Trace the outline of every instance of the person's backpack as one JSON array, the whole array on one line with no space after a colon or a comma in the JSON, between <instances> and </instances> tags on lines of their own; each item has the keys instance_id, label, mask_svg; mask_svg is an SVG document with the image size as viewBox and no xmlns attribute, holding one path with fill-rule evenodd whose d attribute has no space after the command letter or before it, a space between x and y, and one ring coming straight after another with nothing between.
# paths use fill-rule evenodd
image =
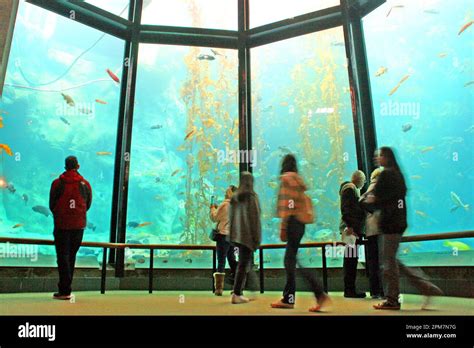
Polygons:
<instances>
[{"instance_id":1,"label":"person's backpack","mask_svg":"<svg viewBox=\"0 0 474 348\"><path fill-rule=\"evenodd\" d=\"M56 214L63 217L70 216L85 216L87 209L87 202L90 196L89 189L84 181L70 183L66 183L66 182L60 178L58 188L56 194L57 199L57 203L54 210Z\"/></svg>"},{"instance_id":2,"label":"person's backpack","mask_svg":"<svg viewBox=\"0 0 474 348\"><path fill-rule=\"evenodd\" d=\"M301 194L301 208L299 212L296 216L296 217L301 223L306 224L312 224L316 220L315 213L312 202L310 197L308 196L303 192Z\"/></svg>"}]
</instances>

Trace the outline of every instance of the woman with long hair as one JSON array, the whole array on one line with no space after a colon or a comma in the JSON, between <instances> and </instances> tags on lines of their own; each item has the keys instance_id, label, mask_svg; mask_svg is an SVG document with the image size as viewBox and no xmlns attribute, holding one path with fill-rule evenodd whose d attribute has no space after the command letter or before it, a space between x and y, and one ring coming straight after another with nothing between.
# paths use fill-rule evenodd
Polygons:
<instances>
[{"instance_id":1,"label":"woman with long hair","mask_svg":"<svg viewBox=\"0 0 474 348\"><path fill-rule=\"evenodd\" d=\"M260 246L261 238L260 207L258 197L253 188L254 180L252 174L248 172L241 173L239 187L232 197L230 204L229 222L230 224L230 240L232 244L237 246L239 250L239 259L235 279L233 292L231 302L234 304L249 303L249 298L243 296L243 289L246 283L248 274L251 270L254 251Z\"/></svg>"},{"instance_id":2,"label":"woman with long hair","mask_svg":"<svg viewBox=\"0 0 474 348\"><path fill-rule=\"evenodd\" d=\"M407 219L406 215L407 209L405 200L407 191L405 180L393 150L389 147L381 147L376 153L376 163L383 168L377 180L373 194L367 198L363 204L367 210L371 211L380 210L380 216L378 222L378 226L382 234L382 241L380 251L383 264L383 282L386 289L384 292L386 296L386 301L380 304L374 305L374 309L389 310L399 310L401 307L399 300L399 276L400 272L404 273L412 284L426 297L422 309L428 305L431 296L437 296L442 294L441 290L422 276L417 274L412 270L403 265L397 258L397 253L402 236L407 227Z\"/></svg>"},{"instance_id":3,"label":"woman with long hair","mask_svg":"<svg viewBox=\"0 0 474 348\"><path fill-rule=\"evenodd\" d=\"M271 304L271 308L286 308L290 309L294 308L295 301L297 253L303 236L305 232L305 224L299 221L297 217L303 207L304 192L307 188L302 178L298 173L296 159L294 155L288 154L283 159L281 166L280 179L281 183L278 195L278 201L277 214L281 219L281 234L286 235L287 241L284 260L287 281L283 293L283 298ZM303 276L310 285L316 299L317 304L308 310L314 312L320 311L331 303L329 296L325 293L321 284L312 273L302 269Z\"/></svg>"}]
</instances>

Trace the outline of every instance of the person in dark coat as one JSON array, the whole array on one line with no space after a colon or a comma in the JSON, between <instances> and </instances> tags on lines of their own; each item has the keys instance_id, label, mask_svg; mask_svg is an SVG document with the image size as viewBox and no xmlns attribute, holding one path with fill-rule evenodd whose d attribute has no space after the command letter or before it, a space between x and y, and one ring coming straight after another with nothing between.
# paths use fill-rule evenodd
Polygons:
<instances>
[{"instance_id":1,"label":"person in dark coat","mask_svg":"<svg viewBox=\"0 0 474 348\"><path fill-rule=\"evenodd\" d=\"M238 247L239 251L239 258L231 301L234 304L249 303L249 298L243 296L243 290L247 280L249 273L253 273L252 268L253 253L258 249L261 243L261 232L260 209L259 199L253 188L254 179L251 173L247 172L242 172L239 187L232 197L230 204L229 217L229 232L230 242Z\"/></svg>"},{"instance_id":2,"label":"person in dark coat","mask_svg":"<svg viewBox=\"0 0 474 348\"><path fill-rule=\"evenodd\" d=\"M374 191L373 196L367 198L363 204L366 210L373 212L380 209L380 216L378 221L380 230L382 234L381 257L383 261L383 280L385 288L386 301L380 304L374 305L374 309L389 310L399 310L401 307L399 300L399 276L400 272L404 273L408 279L420 292L425 298L422 308L428 306L431 296L437 296L443 293L437 286L430 282L422 275L416 273L401 263L397 258L397 253L402 236L407 227L407 216L406 197L407 189L404 177L397 162L394 152L390 147L382 147L376 154L376 160L379 166L384 168L377 180Z\"/></svg>"},{"instance_id":3,"label":"person in dark coat","mask_svg":"<svg viewBox=\"0 0 474 348\"><path fill-rule=\"evenodd\" d=\"M87 225L86 215L92 204L92 190L89 182L80 175L78 171L80 167L77 158L73 156L68 156L65 161L65 171L58 179L54 180L51 186L50 193L49 206L54 218L54 239L57 256L58 269L59 275L58 292L53 295L53 299L67 300L71 298L71 287L75 265L76 255L81 245L84 231Z\"/></svg>"},{"instance_id":4,"label":"person in dark coat","mask_svg":"<svg viewBox=\"0 0 474 348\"><path fill-rule=\"evenodd\" d=\"M360 190L364 185L366 181L365 175L362 171L358 170L351 175L351 181L347 181L341 184L340 189L340 204L341 214L340 231L342 235L342 239L346 244L344 255L343 267L344 275L344 297L349 298L366 298L365 292L356 292L356 280L358 259L365 219L365 210L359 205Z\"/></svg>"}]
</instances>

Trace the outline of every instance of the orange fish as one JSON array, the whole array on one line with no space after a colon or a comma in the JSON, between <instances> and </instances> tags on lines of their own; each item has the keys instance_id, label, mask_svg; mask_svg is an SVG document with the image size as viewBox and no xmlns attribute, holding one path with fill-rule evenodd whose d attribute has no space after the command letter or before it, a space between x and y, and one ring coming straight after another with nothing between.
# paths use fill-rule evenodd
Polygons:
<instances>
[{"instance_id":1,"label":"orange fish","mask_svg":"<svg viewBox=\"0 0 474 348\"><path fill-rule=\"evenodd\" d=\"M195 134L196 130L197 129L194 129L191 131L185 136L184 141L188 140L191 136Z\"/></svg>"},{"instance_id":2,"label":"orange fish","mask_svg":"<svg viewBox=\"0 0 474 348\"><path fill-rule=\"evenodd\" d=\"M100 99L95 99L95 102L102 104L105 104L103 105L107 104L107 102Z\"/></svg>"},{"instance_id":3,"label":"orange fish","mask_svg":"<svg viewBox=\"0 0 474 348\"><path fill-rule=\"evenodd\" d=\"M5 151L8 155L12 156L13 154L9 146L5 144L0 144L0 149L6 150Z\"/></svg>"},{"instance_id":4,"label":"orange fish","mask_svg":"<svg viewBox=\"0 0 474 348\"><path fill-rule=\"evenodd\" d=\"M471 21L470 21L461 27L460 31L458 32L458 36L473 24L474 22L472 19Z\"/></svg>"},{"instance_id":5,"label":"orange fish","mask_svg":"<svg viewBox=\"0 0 474 348\"><path fill-rule=\"evenodd\" d=\"M3 128L3 119L0 115L0 128Z\"/></svg>"},{"instance_id":6,"label":"orange fish","mask_svg":"<svg viewBox=\"0 0 474 348\"><path fill-rule=\"evenodd\" d=\"M181 171L181 169L176 169L171 175L171 177L175 176L177 173Z\"/></svg>"},{"instance_id":7,"label":"orange fish","mask_svg":"<svg viewBox=\"0 0 474 348\"><path fill-rule=\"evenodd\" d=\"M143 222L145 223L141 223L135 228L138 228L150 225L153 223L149 222Z\"/></svg>"},{"instance_id":8,"label":"orange fish","mask_svg":"<svg viewBox=\"0 0 474 348\"><path fill-rule=\"evenodd\" d=\"M403 82L404 82L408 79L410 75L405 75L407 76L404 76L396 86L390 91L389 96L393 95L396 92Z\"/></svg>"},{"instance_id":9,"label":"orange fish","mask_svg":"<svg viewBox=\"0 0 474 348\"><path fill-rule=\"evenodd\" d=\"M112 154L111 152L101 151L96 153L98 156L105 156L112 155Z\"/></svg>"},{"instance_id":10,"label":"orange fish","mask_svg":"<svg viewBox=\"0 0 474 348\"><path fill-rule=\"evenodd\" d=\"M120 83L120 79L109 69L106 69L106 71L109 75L115 82Z\"/></svg>"},{"instance_id":11,"label":"orange fish","mask_svg":"<svg viewBox=\"0 0 474 348\"><path fill-rule=\"evenodd\" d=\"M23 226L25 224L19 223L17 224L16 224L13 226L12 227L13 229L18 228Z\"/></svg>"}]
</instances>

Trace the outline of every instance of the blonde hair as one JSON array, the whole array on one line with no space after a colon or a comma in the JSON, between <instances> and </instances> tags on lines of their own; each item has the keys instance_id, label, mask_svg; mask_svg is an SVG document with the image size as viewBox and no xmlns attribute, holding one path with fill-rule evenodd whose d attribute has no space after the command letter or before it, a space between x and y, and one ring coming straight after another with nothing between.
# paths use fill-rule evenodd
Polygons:
<instances>
[{"instance_id":1,"label":"blonde hair","mask_svg":"<svg viewBox=\"0 0 474 348\"><path fill-rule=\"evenodd\" d=\"M372 171L374 172L371 173L370 180L372 181L376 180L383 170L383 169L379 167Z\"/></svg>"},{"instance_id":2,"label":"blonde hair","mask_svg":"<svg viewBox=\"0 0 474 348\"><path fill-rule=\"evenodd\" d=\"M351 181L354 182L356 180L360 180L365 181L366 177L364 173L365 172L359 171L361 170L357 170L352 174L351 179Z\"/></svg>"}]
</instances>

